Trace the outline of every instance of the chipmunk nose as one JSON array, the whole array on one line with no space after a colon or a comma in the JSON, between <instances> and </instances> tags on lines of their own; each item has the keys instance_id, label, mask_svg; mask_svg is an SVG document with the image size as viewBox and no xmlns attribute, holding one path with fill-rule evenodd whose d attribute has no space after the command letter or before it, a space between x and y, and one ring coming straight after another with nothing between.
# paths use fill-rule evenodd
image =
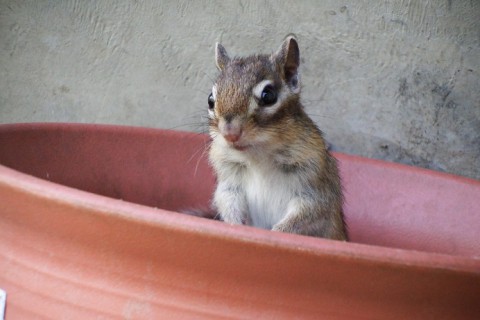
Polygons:
<instances>
[{"instance_id":1,"label":"chipmunk nose","mask_svg":"<svg viewBox=\"0 0 480 320\"><path fill-rule=\"evenodd\" d=\"M229 133L224 135L224 138L228 141L233 143L238 141L240 138L241 132L239 133Z\"/></svg>"},{"instance_id":2,"label":"chipmunk nose","mask_svg":"<svg viewBox=\"0 0 480 320\"><path fill-rule=\"evenodd\" d=\"M224 124L222 132L223 137L229 142L233 142L231 143L237 142L240 138L242 134L242 127L239 125L228 122Z\"/></svg>"}]
</instances>

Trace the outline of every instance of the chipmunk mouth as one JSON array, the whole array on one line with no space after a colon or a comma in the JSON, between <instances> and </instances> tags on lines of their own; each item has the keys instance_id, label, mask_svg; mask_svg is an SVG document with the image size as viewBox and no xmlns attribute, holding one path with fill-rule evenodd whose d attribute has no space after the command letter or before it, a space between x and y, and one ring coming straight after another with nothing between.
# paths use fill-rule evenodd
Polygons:
<instances>
[{"instance_id":1,"label":"chipmunk mouth","mask_svg":"<svg viewBox=\"0 0 480 320\"><path fill-rule=\"evenodd\" d=\"M232 143L231 146L232 147L236 150L240 151L244 151L250 147L249 145L245 145L237 143Z\"/></svg>"}]
</instances>

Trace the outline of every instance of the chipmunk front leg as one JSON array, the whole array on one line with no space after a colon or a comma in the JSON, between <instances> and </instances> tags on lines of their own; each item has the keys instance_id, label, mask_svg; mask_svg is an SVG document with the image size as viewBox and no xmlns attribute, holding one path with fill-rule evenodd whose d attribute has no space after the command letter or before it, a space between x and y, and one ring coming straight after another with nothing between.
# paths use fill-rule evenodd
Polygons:
<instances>
[{"instance_id":1,"label":"chipmunk front leg","mask_svg":"<svg viewBox=\"0 0 480 320\"><path fill-rule=\"evenodd\" d=\"M291 233L304 234L305 230L305 224L308 220L308 215L309 207L311 207L311 200L304 196L296 196L289 201L286 212L285 216L277 223L272 227L272 231L277 231Z\"/></svg>"},{"instance_id":2,"label":"chipmunk front leg","mask_svg":"<svg viewBox=\"0 0 480 320\"><path fill-rule=\"evenodd\" d=\"M290 233L327 238L345 241L349 240L348 239L343 221L338 217L340 212L332 215L331 212L335 212L334 208L327 206L327 208L322 207L322 204L317 202L312 199L298 197L293 199L289 203L287 213L278 223L273 226L272 230Z\"/></svg>"},{"instance_id":3,"label":"chipmunk front leg","mask_svg":"<svg viewBox=\"0 0 480 320\"><path fill-rule=\"evenodd\" d=\"M324 214L321 211L321 205L311 197L303 195L295 197L289 202L286 215L278 223L273 226L272 231L278 231L313 236L327 237L344 240L341 234L332 228L332 221L329 221L329 216Z\"/></svg>"},{"instance_id":4,"label":"chipmunk front leg","mask_svg":"<svg viewBox=\"0 0 480 320\"><path fill-rule=\"evenodd\" d=\"M248 218L248 208L244 191L240 186L224 182L220 182L218 185L214 195L214 204L223 221L232 224L247 224Z\"/></svg>"}]
</instances>

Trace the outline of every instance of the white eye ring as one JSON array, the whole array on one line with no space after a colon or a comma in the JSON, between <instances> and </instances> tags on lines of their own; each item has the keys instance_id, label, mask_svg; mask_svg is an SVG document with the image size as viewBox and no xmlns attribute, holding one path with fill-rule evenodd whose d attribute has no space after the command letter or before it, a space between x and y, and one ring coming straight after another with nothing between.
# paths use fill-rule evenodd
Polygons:
<instances>
[{"instance_id":1,"label":"white eye ring","mask_svg":"<svg viewBox=\"0 0 480 320\"><path fill-rule=\"evenodd\" d=\"M265 87L270 86L268 85L273 86L273 81L271 80L263 80L257 84L253 89L252 91L254 96L259 100L261 99L262 92L264 91Z\"/></svg>"},{"instance_id":2,"label":"white eye ring","mask_svg":"<svg viewBox=\"0 0 480 320\"><path fill-rule=\"evenodd\" d=\"M213 98L214 101L216 101L217 89L215 84L212 88L212 90L211 94ZM214 110L216 109L214 108L209 108L208 110L208 114L211 119L214 119L215 115Z\"/></svg>"},{"instance_id":3,"label":"white eye ring","mask_svg":"<svg viewBox=\"0 0 480 320\"><path fill-rule=\"evenodd\" d=\"M217 93L217 89L216 85L217 84L213 85L212 90L212 95L215 101L216 99Z\"/></svg>"}]
</instances>

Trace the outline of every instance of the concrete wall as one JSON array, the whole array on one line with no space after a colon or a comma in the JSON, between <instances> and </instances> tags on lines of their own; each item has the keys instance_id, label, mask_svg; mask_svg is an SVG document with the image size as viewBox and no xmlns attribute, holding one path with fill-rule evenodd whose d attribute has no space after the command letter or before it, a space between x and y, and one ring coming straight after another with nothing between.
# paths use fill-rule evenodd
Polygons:
<instances>
[{"instance_id":1,"label":"concrete wall","mask_svg":"<svg viewBox=\"0 0 480 320\"><path fill-rule=\"evenodd\" d=\"M287 33L295 33L299 40L302 58L303 102L336 150L427 167L480 179L480 0L298 1L103 1L36 1L0 0L0 122L63 121L122 124L201 131L207 129L202 123L207 105L207 97L216 73L213 58L214 41L221 41L230 53L239 55L276 50Z\"/></svg>"}]
</instances>

